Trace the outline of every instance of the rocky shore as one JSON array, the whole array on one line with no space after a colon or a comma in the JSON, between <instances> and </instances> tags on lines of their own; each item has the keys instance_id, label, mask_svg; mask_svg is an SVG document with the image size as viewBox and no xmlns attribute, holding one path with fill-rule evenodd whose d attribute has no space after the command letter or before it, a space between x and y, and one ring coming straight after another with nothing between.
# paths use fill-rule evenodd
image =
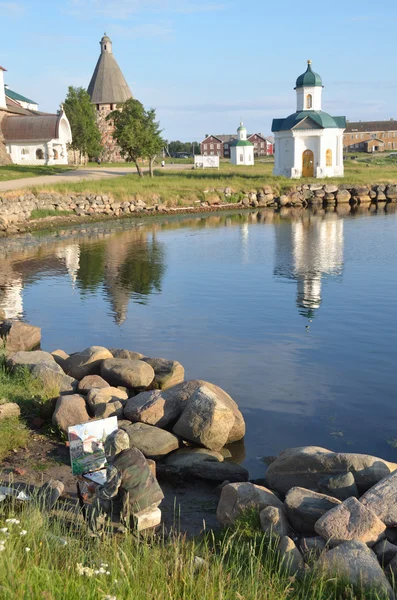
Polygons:
<instances>
[{"instance_id":1,"label":"rocky shore","mask_svg":"<svg viewBox=\"0 0 397 600\"><path fill-rule=\"evenodd\" d=\"M28 230L32 212L38 210L59 212L61 216L69 213L72 222L90 219L130 217L149 215L190 213L236 208L268 208L276 211L284 207L307 208L331 208L340 206L383 207L389 204L397 202L397 184L379 184L368 186L361 186L345 184L331 184L316 183L299 185L280 192L270 186L238 193L230 187L222 189L210 188L204 190L201 199L178 206L169 206L161 201L161 195L154 194L150 203L142 200L137 193L128 200L118 201L107 195L83 194L75 194L63 195L51 192L33 193L29 192L19 195L8 195L0 196L0 233L10 234Z\"/></svg>"},{"instance_id":2,"label":"rocky shore","mask_svg":"<svg viewBox=\"0 0 397 600\"><path fill-rule=\"evenodd\" d=\"M41 329L21 322L2 320L0 334L5 344L8 368L12 371L23 365L48 389L57 389L57 394L43 409L43 419L51 419L54 426L65 433L70 425L117 415L119 426L128 433L132 445L140 449L147 458L155 460L158 478L175 482L205 480L218 486L219 500L216 513L218 521L225 527L231 526L242 516L253 513L260 524L264 536L277 539L281 563L291 576L301 578L312 571L343 579L354 585L367 587L390 599L395 599L391 584L397 574L397 464L370 455L334 452L325 448L309 446L287 449L278 456L265 459L268 466L261 480L249 481L249 472L232 460L227 445L242 439L245 434L244 418L233 399L218 386L202 380L184 381L184 367L178 361L145 356L135 351L94 346L70 355L59 349L50 353L38 350L41 340ZM0 405L0 419L19 416L19 406L6 402Z\"/></svg>"}]
</instances>

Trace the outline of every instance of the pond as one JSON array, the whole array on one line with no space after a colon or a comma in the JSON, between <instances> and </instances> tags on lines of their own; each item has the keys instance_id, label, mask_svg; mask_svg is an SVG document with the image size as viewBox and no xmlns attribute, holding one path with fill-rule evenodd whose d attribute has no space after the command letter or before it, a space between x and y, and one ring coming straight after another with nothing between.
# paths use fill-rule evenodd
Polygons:
<instances>
[{"instance_id":1,"label":"pond","mask_svg":"<svg viewBox=\"0 0 397 600\"><path fill-rule=\"evenodd\" d=\"M232 452L250 469L251 476L260 477L264 472L263 455L273 455L286 448L311 444L336 450L372 453L397 462L397 419L396 372L397 332L396 303L397 214L393 212L343 214L284 210L278 215L272 211L231 213L102 223L1 240L0 305L10 317L21 318L42 328L42 348L51 351L59 347L70 353L92 345L123 348L178 360L185 366L186 379L204 379L220 385L236 400L247 421L247 436Z\"/></svg>"}]
</instances>

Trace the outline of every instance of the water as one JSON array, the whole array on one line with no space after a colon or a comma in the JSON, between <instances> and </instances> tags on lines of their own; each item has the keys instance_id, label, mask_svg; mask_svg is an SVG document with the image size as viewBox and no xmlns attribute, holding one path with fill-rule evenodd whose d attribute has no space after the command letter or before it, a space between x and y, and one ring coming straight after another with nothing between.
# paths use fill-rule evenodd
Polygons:
<instances>
[{"instance_id":1,"label":"water","mask_svg":"<svg viewBox=\"0 0 397 600\"><path fill-rule=\"evenodd\" d=\"M19 317L42 328L43 349L73 352L93 344L135 350L150 356L161 356L179 360L185 366L186 378L208 379L226 389L238 403L248 424L244 445L236 445L235 454L249 468L252 476L261 477L265 468L259 457L275 454L287 447L311 444L336 450L373 453L397 462L397 451L393 446L397 438L396 356L397 346L396 297L397 213L369 213L346 215L285 211L279 216L269 212L237 213L169 219L98 224L48 235L19 237L1 241L0 304L10 317Z\"/></svg>"}]
</instances>

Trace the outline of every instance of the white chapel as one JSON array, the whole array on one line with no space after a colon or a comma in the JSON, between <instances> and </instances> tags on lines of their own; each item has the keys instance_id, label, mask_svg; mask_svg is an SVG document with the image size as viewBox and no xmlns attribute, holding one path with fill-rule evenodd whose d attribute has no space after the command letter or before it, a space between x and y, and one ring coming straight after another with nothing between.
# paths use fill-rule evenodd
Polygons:
<instances>
[{"instance_id":1,"label":"white chapel","mask_svg":"<svg viewBox=\"0 0 397 600\"><path fill-rule=\"evenodd\" d=\"M343 133L346 127L346 117L333 117L327 113L322 111L322 93L323 87L321 77L312 70L311 61L308 61L307 71L299 76L296 82L297 107L295 112L286 118L273 120L272 129L275 139L275 160L274 175L279 175L291 178L310 177L320 178L340 176L344 176L343 155Z\"/></svg>"},{"instance_id":2,"label":"white chapel","mask_svg":"<svg viewBox=\"0 0 397 600\"><path fill-rule=\"evenodd\" d=\"M254 144L247 140L247 131L242 122L237 130L237 139L230 143L231 164L238 165L254 165Z\"/></svg>"}]
</instances>

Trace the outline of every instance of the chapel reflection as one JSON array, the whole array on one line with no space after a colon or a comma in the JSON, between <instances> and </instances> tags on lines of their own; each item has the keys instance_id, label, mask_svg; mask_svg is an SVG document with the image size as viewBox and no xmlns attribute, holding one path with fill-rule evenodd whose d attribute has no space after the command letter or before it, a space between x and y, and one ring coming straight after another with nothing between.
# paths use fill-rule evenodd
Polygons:
<instances>
[{"instance_id":1,"label":"chapel reflection","mask_svg":"<svg viewBox=\"0 0 397 600\"><path fill-rule=\"evenodd\" d=\"M322 302L324 280L329 277L340 276L343 272L344 232L344 221L335 213L320 215L314 215L306 211L303 217L296 220L281 223L275 228L276 244L276 266L273 273L277 276L297 281L297 294L296 301L300 314L310 320L315 317Z\"/></svg>"}]
</instances>

